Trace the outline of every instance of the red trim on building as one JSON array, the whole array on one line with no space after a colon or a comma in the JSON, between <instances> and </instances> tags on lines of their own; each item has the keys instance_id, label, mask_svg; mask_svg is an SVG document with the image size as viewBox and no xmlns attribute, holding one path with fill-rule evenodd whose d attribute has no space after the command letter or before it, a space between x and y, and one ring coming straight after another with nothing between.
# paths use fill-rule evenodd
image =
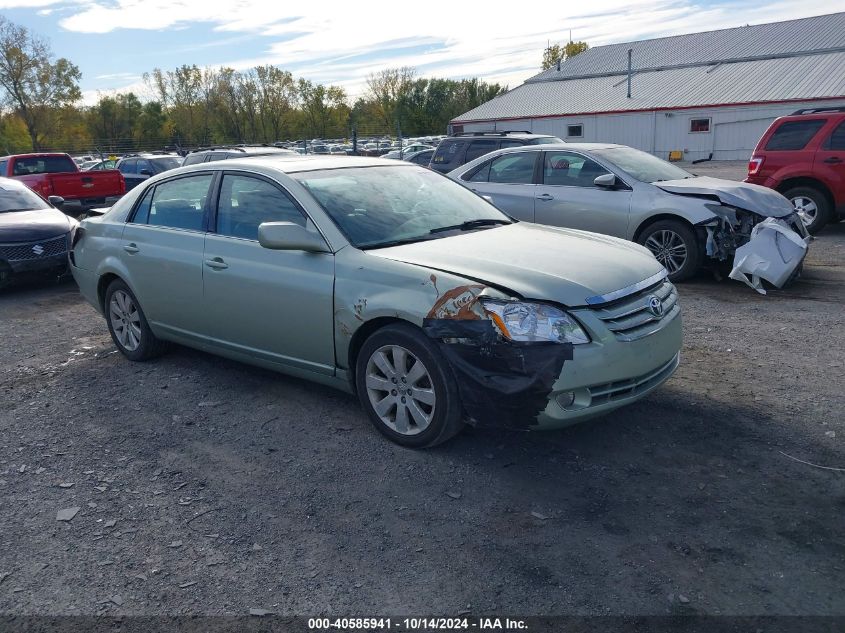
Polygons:
<instances>
[{"instance_id":1,"label":"red trim on building","mask_svg":"<svg viewBox=\"0 0 845 633\"><path fill-rule=\"evenodd\" d=\"M845 99L845 95L837 96L783 100L777 101L761 101L720 104L708 104L688 106L661 107L626 110L615 110L545 115L529 115L525 116L467 120L461 120L453 119L450 124L457 125L501 121L525 120L598 115L619 114L630 114L646 112L651 112L731 107L765 105L773 105L791 103L809 103L820 101L840 100Z\"/></svg>"}]
</instances>

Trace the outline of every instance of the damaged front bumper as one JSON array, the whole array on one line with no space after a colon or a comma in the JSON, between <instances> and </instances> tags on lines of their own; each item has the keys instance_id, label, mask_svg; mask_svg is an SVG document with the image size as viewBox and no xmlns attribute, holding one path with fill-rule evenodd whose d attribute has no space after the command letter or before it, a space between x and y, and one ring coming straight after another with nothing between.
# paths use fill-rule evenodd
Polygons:
<instances>
[{"instance_id":1,"label":"damaged front bumper","mask_svg":"<svg viewBox=\"0 0 845 633\"><path fill-rule=\"evenodd\" d=\"M590 337L590 343L574 345L570 343L517 343L502 339L490 320L485 319L429 318L424 320L423 331L436 342L453 369L465 411L471 422L478 425L526 429L548 429L565 427L609 412L643 397L666 381L677 369L682 341L682 324L675 291L667 281L630 297L612 302L610 308L599 306L569 310ZM645 317L642 313L649 301L656 297L666 306L660 317Z\"/></svg>"},{"instance_id":2,"label":"damaged front bumper","mask_svg":"<svg viewBox=\"0 0 845 633\"><path fill-rule=\"evenodd\" d=\"M799 217L794 213L781 217L763 217L752 212L732 207L708 204L707 207L717 216L698 225L706 231L705 252L709 258L723 262L733 256L733 264L729 277L743 282L765 295L761 280L765 280L779 288L796 277L807 252L811 237Z\"/></svg>"},{"instance_id":3,"label":"damaged front bumper","mask_svg":"<svg viewBox=\"0 0 845 633\"><path fill-rule=\"evenodd\" d=\"M729 276L733 279L744 282L761 294L767 294L761 280L765 280L780 289L798 274L808 251L808 245L812 238L806 232L803 238L782 219L768 218L753 228L749 241L736 250L733 268Z\"/></svg>"}]
</instances>

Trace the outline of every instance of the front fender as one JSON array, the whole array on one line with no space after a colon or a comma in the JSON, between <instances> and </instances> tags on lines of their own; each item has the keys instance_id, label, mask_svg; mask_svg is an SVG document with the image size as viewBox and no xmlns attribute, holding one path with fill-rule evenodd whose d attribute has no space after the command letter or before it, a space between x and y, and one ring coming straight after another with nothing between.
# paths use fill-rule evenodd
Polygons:
<instances>
[{"instance_id":1,"label":"front fender","mask_svg":"<svg viewBox=\"0 0 845 633\"><path fill-rule=\"evenodd\" d=\"M356 333L368 323L380 318L400 319L422 328L424 320L440 307L447 303L452 307L459 306L463 291L468 296L482 292L498 295L502 294L482 284L460 276L430 269L425 267L373 256L353 248L344 248L336 254L336 271L334 304L335 346L338 368L350 368L350 345Z\"/></svg>"}]
</instances>

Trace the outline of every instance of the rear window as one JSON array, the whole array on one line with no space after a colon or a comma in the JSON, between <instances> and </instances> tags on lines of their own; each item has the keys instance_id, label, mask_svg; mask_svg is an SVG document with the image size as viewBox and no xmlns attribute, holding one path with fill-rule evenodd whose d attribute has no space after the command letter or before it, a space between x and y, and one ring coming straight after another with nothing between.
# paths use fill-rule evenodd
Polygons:
<instances>
[{"instance_id":1,"label":"rear window","mask_svg":"<svg viewBox=\"0 0 845 633\"><path fill-rule=\"evenodd\" d=\"M458 140L450 141L446 140L439 144L432 160L432 164L450 164L458 161L460 156L467 144L465 140Z\"/></svg>"},{"instance_id":2,"label":"rear window","mask_svg":"<svg viewBox=\"0 0 845 633\"><path fill-rule=\"evenodd\" d=\"M20 158L15 160L14 165L14 175L21 175L51 173L76 172L77 168L75 163L70 157L64 156L43 156L39 157Z\"/></svg>"},{"instance_id":3,"label":"rear window","mask_svg":"<svg viewBox=\"0 0 845 633\"><path fill-rule=\"evenodd\" d=\"M549 136L547 137L542 137L529 140L528 144L532 145L547 144L551 144L564 143L564 141L558 137L554 136Z\"/></svg>"},{"instance_id":4,"label":"rear window","mask_svg":"<svg viewBox=\"0 0 845 633\"><path fill-rule=\"evenodd\" d=\"M816 134L825 124L827 120L821 119L811 119L813 120L793 121L789 121L782 124L775 130L765 147L766 151L780 151L799 150L803 149Z\"/></svg>"}]
</instances>

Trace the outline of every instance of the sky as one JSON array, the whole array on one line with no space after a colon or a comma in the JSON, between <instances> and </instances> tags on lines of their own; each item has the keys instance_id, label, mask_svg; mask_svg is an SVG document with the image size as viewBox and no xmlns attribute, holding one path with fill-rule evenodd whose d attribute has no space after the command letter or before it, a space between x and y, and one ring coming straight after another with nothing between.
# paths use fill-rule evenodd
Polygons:
<instances>
[{"instance_id":1,"label":"sky","mask_svg":"<svg viewBox=\"0 0 845 633\"><path fill-rule=\"evenodd\" d=\"M83 101L93 104L99 95L131 90L143 98L154 97L143 81L143 74L157 68L168 70L184 64L212 67L228 66L240 70L269 63L315 82L343 86L352 99L366 92L366 75L388 67L412 66L421 77L478 78L515 87L538 72L546 44L582 39L591 46L805 17L845 10L845 0L702 1L676 0L507 1L467 2L405 2L330 0L289 2L279 0L0 0L0 14L49 40L57 57L66 57L81 69Z\"/></svg>"}]
</instances>

